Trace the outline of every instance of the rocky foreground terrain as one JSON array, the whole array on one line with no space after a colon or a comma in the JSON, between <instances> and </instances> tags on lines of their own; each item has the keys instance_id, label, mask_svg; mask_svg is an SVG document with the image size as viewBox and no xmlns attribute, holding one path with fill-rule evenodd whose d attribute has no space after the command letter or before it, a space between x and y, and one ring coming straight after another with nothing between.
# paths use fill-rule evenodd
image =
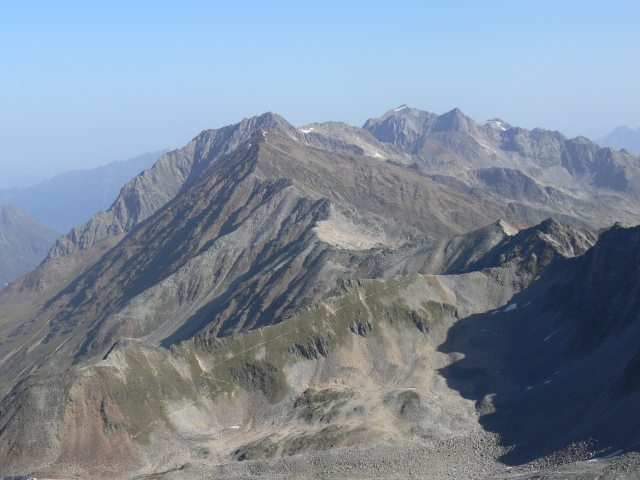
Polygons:
<instances>
[{"instance_id":1,"label":"rocky foreground terrain","mask_svg":"<svg viewBox=\"0 0 640 480\"><path fill-rule=\"evenodd\" d=\"M183 149L168 153L124 188L112 207L57 241L44 264L0 292L0 472L50 478L465 478L633 478L638 476L640 369L640 234L638 194L638 157L552 132L518 130L497 119L479 125L456 110L440 116L402 106L358 128L334 122L295 128L273 113L203 133Z\"/></svg>"}]
</instances>

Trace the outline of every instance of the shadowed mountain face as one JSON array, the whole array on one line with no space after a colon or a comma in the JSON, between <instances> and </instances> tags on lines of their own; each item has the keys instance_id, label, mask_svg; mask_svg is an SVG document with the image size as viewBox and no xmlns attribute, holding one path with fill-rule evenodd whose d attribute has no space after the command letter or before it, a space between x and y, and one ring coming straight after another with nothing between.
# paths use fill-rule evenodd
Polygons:
<instances>
[{"instance_id":1,"label":"shadowed mountain face","mask_svg":"<svg viewBox=\"0 0 640 480\"><path fill-rule=\"evenodd\" d=\"M0 289L4 288L8 283L25 274L37 266L42 260L58 234L56 231L41 224L12 204L0 207Z\"/></svg>"},{"instance_id":2,"label":"shadowed mountain face","mask_svg":"<svg viewBox=\"0 0 640 480\"><path fill-rule=\"evenodd\" d=\"M528 289L514 296L509 307L468 317L450 329L447 341L439 348L444 352L461 352L465 357L442 371L451 386L476 403L478 409L491 404L480 420L484 428L499 433L505 445L511 447L502 460L512 466L545 456L561 456L568 445L583 442L606 452L630 449L640 442L640 419L634 409L640 399L640 384L638 380L638 343L640 332L639 296L640 276L637 245L640 240L640 228L615 227L602 234L596 246L580 257L558 260ZM490 340L492 347L490 352L484 347Z\"/></svg>"},{"instance_id":3,"label":"shadowed mountain face","mask_svg":"<svg viewBox=\"0 0 640 480\"><path fill-rule=\"evenodd\" d=\"M637 442L638 358L638 273L636 228L614 227L597 236L589 228L617 218L634 218L633 180L613 150L593 149L587 139L568 140L556 133L515 129L498 119L478 125L457 110L439 116L402 107L366 124L369 131L334 122L295 129L271 113L199 135L186 148L164 155L153 168L132 181L109 211L63 238L45 263L0 292L0 471L20 469L48 477L78 475L119 478L166 473L165 478L204 477L215 465L216 475L243 478L257 473L290 478L314 474L348 477L354 472L345 463L320 461L343 447L358 474L381 477L417 473L425 477L499 478L524 464L523 472L632 447ZM421 163L426 148L441 151L439 167L430 173ZM505 144L494 159L468 139ZM551 212L573 225L545 217ZM553 175L564 184L543 183ZM21 434L38 428L36 437Z\"/></svg>"}]
</instances>

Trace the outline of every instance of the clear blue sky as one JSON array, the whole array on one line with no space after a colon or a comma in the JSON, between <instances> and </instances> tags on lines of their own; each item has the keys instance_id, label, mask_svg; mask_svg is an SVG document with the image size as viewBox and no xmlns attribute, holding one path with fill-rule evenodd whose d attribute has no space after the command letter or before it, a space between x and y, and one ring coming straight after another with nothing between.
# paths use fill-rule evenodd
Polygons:
<instances>
[{"instance_id":1,"label":"clear blue sky","mask_svg":"<svg viewBox=\"0 0 640 480\"><path fill-rule=\"evenodd\" d=\"M596 139L619 125L640 126L640 1L476 1L228 2L113 1L105 2L0 1L0 187L18 181L17 175L47 176L72 168L86 168L164 148L179 148L204 129L217 128L266 111L279 113L296 126L335 119L359 126L401 103L440 114L456 107L479 122L496 116L518 127L558 130L570 137L582 134Z\"/></svg>"}]
</instances>

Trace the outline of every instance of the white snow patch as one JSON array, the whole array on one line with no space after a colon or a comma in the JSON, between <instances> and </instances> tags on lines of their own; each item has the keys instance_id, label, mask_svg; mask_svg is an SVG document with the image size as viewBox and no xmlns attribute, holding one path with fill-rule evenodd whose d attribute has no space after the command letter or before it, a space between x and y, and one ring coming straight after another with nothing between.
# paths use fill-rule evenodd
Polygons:
<instances>
[{"instance_id":1,"label":"white snow patch","mask_svg":"<svg viewBox=\"0 0 640 480\"><path fill-rule=\"evenodd\" d=\"M393 110L393 111L397 112L402 110L408 108L408 106L404 105L398 108Z\"/></svg>"},{"instance_id":2,"label":"white snow patch","mask_svg":"<svg viewBox=\"0 0 640 480\"><path fill-rule=\"evenodd\" d=\"M416 390L416 387L407 387L406 390Z\"/></svg>"},{"instance_id":3,"label":"white snow patch","mask_svg":"<svg viewBox=\"0 0 640 480\"><path fill-rule=\"evenodd\" d=\"M514 303L506 307L503 311L504 312L506 312L514 310L517 308L517 303Z\"/></svg>"},{"instance_id":4,"label":"white snow patch","mask_svg":"<svg viewBox=\"0 0 640 480\"><path fill-rule=\"evenodd\" d=\"M380 158L384 158L381 154L377 153L373 155L375 156L374 157Z\"/></svg>"},{"instance_id":5,"label":"white snow patch","mask_svg":"<svg viewBox=\"0 0 640 480\"><path fill-rule=\"evenodd\" d=\"M553 332L542 341L545 342L550 338L557 332L555 331Z\"/></svg>"},{"instance_id":6,"label":"white snow patch","mask_svg":"<svg viewBox=\"0 0 640 480\"><path fill-rule=\"evenodd\" d=\"M506 235L511 236L517 234L519 230L512 225L505 221L501 219L500 218L499 223L499 224L502 230Z\"/></svg>"},{"instance_id":7,"label":"white snow patch","mask_svg":"<svg viewBox=\"0 0 640 480\"><path fill-rule=\"evenodd\" d=\"M483 122L479 125L484 125L489 124L493 126L494 125L501 129L501 130L505 131L508 129L504 127L501 122L495 121L486 121L484 122Z\"/></svg>"},{"instance_id":8,"label":"white snow patch","mask_svg":"<svg viewBox=\"0 0 640 480\"><path fill-rule=\"evenodd\" d=\"M307 129L301 128L299 129L304 133L308 133L312 131L313 129L314 131L314 127L311 127Z\"/></svg>"},{"instance_id":9,"label":"white snow patch","mask_svg":"<svg viewBox=\"0 0 640 480\"><path fill-rule=\"evenodd\" d=\"M229 429L239 429L242 427L239 425L236 425L229 427Z\"/></svg>"},{"instance_id":10,"label":"white snow patch","mask_svg":"<svg viewBox=\"0 0 640 480\"><path fill-rule=\"evenodd\" d=\"M624 449L620 449L608 455L602 457L598 457L594 458L588 460L588 462L596 462L602 460L611 458L620 454L623 453Z\"/></svg>"}]
</instances>

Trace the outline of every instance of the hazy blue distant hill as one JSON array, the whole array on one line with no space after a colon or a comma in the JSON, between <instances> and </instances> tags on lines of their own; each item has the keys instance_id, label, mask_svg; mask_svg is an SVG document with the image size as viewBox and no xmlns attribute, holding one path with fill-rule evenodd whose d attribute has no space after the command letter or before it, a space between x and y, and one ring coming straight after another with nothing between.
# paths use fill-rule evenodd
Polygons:
<instances>
[{"instance_id":1,"label":"hazy blue distant hill","mask_svg":"<svg viewBox=\"0 0 640 480\"><path fill-rule=\"evenodd\" d=\"M27 273L38 266L47 253L52 243L59 236L58 232L41 224L12 204L0 207L0 289L13 280Z\"/></svg>"},{"instance_id":2,"label":"hazy blue distant hill","mask_svg":"<svg viewBox=\"0 0 640 480\"><path fill-rule=\"evenodd\" d=\"M597 140L597 143L604 147L608 146L619 150L623 148L637 155L640 155L640 128L632 129L626 126L620 126L613 130L613 131Z\"/></svg>"},{"instance_id":3,"label":"hazy blue distant hill","mask_svg":"<svg viewBox=\"0 0 640 480\"><path fill-rule=\"evenodd\" d=\"M142 171L151 167L166 150L144 154L132 159L113 162L101 167L84 170L76 170L63 173L41 183L29 187L0 190L0 204L11 202L28 212L39 222L64 233L76 226L85 224L96 212L108 209L118 195L122 186Z\"/></svg>"}]
</instances>

